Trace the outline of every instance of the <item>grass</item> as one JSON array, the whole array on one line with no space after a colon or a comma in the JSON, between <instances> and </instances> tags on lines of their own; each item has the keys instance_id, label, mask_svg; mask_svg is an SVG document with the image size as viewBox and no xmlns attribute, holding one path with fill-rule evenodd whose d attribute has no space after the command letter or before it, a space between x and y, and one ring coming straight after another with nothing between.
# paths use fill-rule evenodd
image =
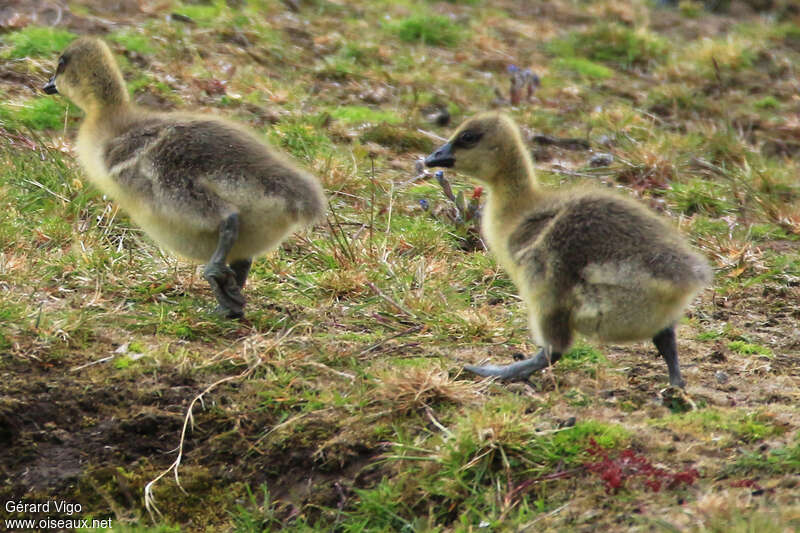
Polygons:
<instances>
[{"instance_id":1,"label":"grass","mask_svg":"<svg viewBox=\"0 0 800 533\"><path fill-rule=\"evenodd\" d=\"M396 124L401 122L401 118L393 112L376 109L364 106L344 106L335 108L330 115L335 119L349 125L360 125L366 123L381 123Z\"/></svg>"},{"instance_id":2,"label":"grass","mask_svg":"<svg viewBox=\"0 0 800 533\"><path fill-rule=\"evenodd\" d=\"M560 38L550 42L547 47L554 55L570 58L576 57L595 62L612 64L624 68L630 68L636 66L645 67L662 59L667 49L665 41L660 37L644 29L632 29L617 23L600 23L585 31L574 32L565 38Z\"/></svg>"},{"instance_id":3,"label":"grass","mask_svg":"<svg viewBox=\"0 0 800 533\"><path fill-rule=\"evenodd\" d=\"M766 15L707 14L703 2L683 3L681 10L637 2L554 0L533 16L525 2L300 2L297 14L287 2L215 2L159 2L136 14L109 14L91 5L70 7L74 16L114 22L107 33L134 98L198 112L226 114L251 126L322 179L331 207L327 218L255 262L247 285L247 320L230 322L213 315L213 297L198 267L164 253L86 179L72 152L79 111L62 97L35 94L75 30L29 26L7 31L0 51L0 182L0 445L4 499L65 499L124 531L542 531L662 529L672 531L794 530L799 502L792 476L798 471L796 341L800 271L800 200L794 68L800 59L797 25L777 7ZM678 347L688 393L700 409L674 414L668 409L665 366L650 342L622 345L579 339L557 365L531 377L531 384L490 382L463 373L463 364L504 363L539 350L529 337L525 308L512 282L459 217L436 180L419 174L414 164L450 135L463 118L501 104L508 97L508 64L534 70L543 80L530 101L506 110L532 135L586 139L593 152L530 143L542 187L601 186L638 198L679 227L714 266L717 280L694 300L678 329ZM142 502L143 488L173 461L189 403L210 386L191 412L177 488L171 473L152 487L161 516L150 517ZM654 493L650 478L614 485L625 461L654 465L668 476L698 470L694 484L664 484ZM453 193L471 199L478 184L447 170ZM440 127L425 115L432 104L450 110L451 123ZM605 168L589 165L595 151L614 156Z\"/></svg>"},{"instance_id":4,"label":"grass","mask_svg":"<svg viewBox=\"0 0 800 533\"><path fill-rule=\"evenodd\" d=\"M417 43L430 45L451 47L456 45L462 40L464 31L449 18L441 15L425 14L420 13L405 18L389 25L390 29L403 41L411 43Z\"/></svg>"},{"instance_id":5,"label":"grass","mask_svg":"<svg viewBox=\"0 0 800 533\"><path fill-rule=\"evenodd\" d=\"M580 76L592 79L604 79L611 78L614 74L614 70L585 58L573 57L566 58L559 58L555 63L556 67L562 70L574 72Z\"/></svg>"},{"instance_id":6,"label":"grass","mask_svg":"<svg viewBox=\"0 0 800 533\"><path fill-rule=\"evenodd\" d=\"M108 40L119 44L127 51L142 54L151 54L155 53L156 49L150 39L141 33L128 30L113 33L108 36Z\"/></svg>"},{"instance_id":7,"label":"grass","mask_svg":"<svg viewBox=\"0 0 800 533\"><path fill-rule=\"evenodd\" d=\"M42 57L55 58L71 41L77 37L74 33L56 28L36 26L28 26L20 30L7 34L4 39L7 44L4 54L7 58L18 59L29 57Z\"/></svg>"},{"instance_id":8,"label":"grass","mask_svg":"<svg viewBox=\"0 0 800 533\"><path fill-rule=\"evenodd\" d=\"M736 341L732 341L728 343L728 348L738 353L745 355L756 355L773 356L772 351L768 348L758 345L738 340Z\"/></svg>"},{"instance_id":9,"label":"grass","mask_svg":"<svg viewBox=\"0 0 800 533\"><path fill-rule=\"evenodd\" d=\"M66 102L53 99L43 99L39 98L13 106L6 104L0 106L0 118L3 122L6 129L10 131L17 131L26 128L34 130L60 130L64 128L65 124L69 123L68 118L77 116L73 108Z\"/></svg>"},{"instance_id":10,"label":"grass","mask_svg":"<svg viewBox=\"0 0 800 533\"><path fill-rule=\"evenodd\" d=\"M750 442L760 441L771 436L780 435L785 432L785 428L777 423L769 413L746 413L739 411L735 411L715 409L703 409L681 414L672 415L652 422L656 426L667 427L688 432L706 433L707 437L720 441L720 445L730 445L739 441ZM727 438L720 440L721 434L728 434Z\"/></svg>"},{"instance_id":11,"label":"grass","mask_svg":"<svg viewBox=\"0 0 800 533\"><path fill-rule=\"evenodd\" d=\"M750 452L739 458L734 464L730 466L729 471L734 474L750 474L755 473L778 474L793 474L800 471L800 443L796 438L794 443L787 446L771 449L765 452L759 451Z\"/></svg>"}]
</instances>

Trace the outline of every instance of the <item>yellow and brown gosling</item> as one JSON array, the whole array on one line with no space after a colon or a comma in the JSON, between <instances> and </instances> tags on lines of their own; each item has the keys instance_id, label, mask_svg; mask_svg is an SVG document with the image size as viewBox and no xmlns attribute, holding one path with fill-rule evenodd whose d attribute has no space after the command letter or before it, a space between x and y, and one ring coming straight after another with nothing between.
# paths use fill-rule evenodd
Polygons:
<instances>
[{"instance_id":1,"label":"yellow and brown gosling","mask_svg":"<svg viewBox=\"0 0 800 533\"><path fill-rule=\"evenodd\" d=\"M59 58L56 72L43 89L48 94L64 94L86 113L77 138L78 157L89 178L101 191L117 201L136 223L161 246L187 258L206 262L204 273L220 305L219 311L230 317L242 317L245 301L242 292L253 258L275 248L291 233L310 224L325 212L325 198L319 181L243 126L210 115L153 112L131 104L120 70L108 46L100 39L85 37L73 41Z\"/></svg>"},{"instance_id":2,"label":"yellow and brown gosling","mask_svg":"<svg viewBox=\"0 0 800 533\"><path fill-rule=\"evenodd\" d=\"M425 160L428 167L448 167L483 181L490 189L482 221L486 243L517 286L529 310L529 324L533 339L541 348L534 357L505 366L465 366L478 375L520 380L556 362L572 343L576 334L608 342L629 342L651 338L668 367L670 385L683 388L685 384L679 369L674 325L698 291L711 282L712 272L706 260L690 247L671 224L636 201L614 193L582 187L565 190L543 190L537 185L532 160L516 124L507 115L492 112L476 116L463 123L447 142Z\"/></svg>"}]
</instances>

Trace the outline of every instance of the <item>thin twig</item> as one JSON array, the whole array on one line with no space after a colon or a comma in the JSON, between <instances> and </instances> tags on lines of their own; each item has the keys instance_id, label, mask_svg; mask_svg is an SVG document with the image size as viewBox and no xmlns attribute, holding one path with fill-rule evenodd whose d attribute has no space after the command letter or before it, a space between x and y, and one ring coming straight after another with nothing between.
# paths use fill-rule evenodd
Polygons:
<instances>
[{"instance_id":1,"label":"thin twig","mask_svg":"<svg viewBox=\"0 0 800 533\"><path fill-rule=\"evenodd\" d=\"M425 408L426 414L431 422L441 431L444 433L446 438L451 438L453 435L453 433L439 422L434 415L432 409L426 405Z\"/></svg>"},{"instance_id":2,"label":"thin twig","mask_svg":"<svg viewBox=\"0 0 800 533\"><path fill-rule=\"evenodd\" d=\"M148 483L144 488L145 506L151 517L155 522L154 510L160 517L162 514L155 504L155 499L153 493L153 485L172 471L174 471L175 480L177 485L184 494L188 494L183 488L180 483L178 470L182 460L184 447L187 431L190 425L193 427L193 418L192 411L194 406L198 401L202 401L203 396L221 384L226 382L244 378L251 374L256 367L260 365L260 361L237 376L230 376L221 379L211 384L191 401L187 410L180 436L179 444L177 449L178 455L171 465Z\"/></svg>"},{"instance_id":3,"label":"thin twig","mask_svg":"<svg viewBox=\"0 0 800 533\"><path fill-rule=\"evenodd\" d=\"M375 193L376 185L374 169L374 157L370 156L371 164L371 186L370 214L369 235L370 258L374 259L375 256L374 249L373 230L374 226L375 198Z\"/></svg>"},{"instance_id":4,"label":"thin twig","mask_svg":"<svg viewBox=\"0 0 800 533\"><path fill-rule=\"evenodd\" d=\"M75 372L96 364L103 363L114 359L117 355L112 355L97 360L86 363L70 369L71 372Z\"/></svg>"},{"instance_id":5,"label":"thin twig","mask_svg":"<svg viewBox=\"0 0 800 533\"><path fill-rule=\"evenodd\" d=\"M173 470L176 483L182 492L186 493L180 483L178 471L183 457L184 446L188 429L193 425L193 409L198 400L202 404L204 395L226 382L245 379L253 373L263 362L264 358L260 358L240 374L223 378L213 383L192 399L187 409L183 424L177 449L178 455L171 465L156 477L146 484L144 490L145 506L152 519L155 521L154 510L160 517L162 514L155 504L155 498L153 494L153 485ZM275 348L292 332L295 326L294 326L279 334L267 351Z\"/></svg>"},{"instance_id":6,"label":"thin twig","mask_svg":"<svg viewBox=\"0 0 800 533\"><path fill-rule=\"evenodd\" d=\"M377 295L383 299L388 303L407 316L411 318L417 319L417 316L412 312L397 302L387 295L371 282L366 283L373 291Z\"/></svg>"},{"instance_id":7,"label":"thin twig","mask_svg":"<svg viewBox=\"0 0 800 533\"><path fill-rule=\"evenodd\" d=\"M383 345L389 341L394 339L408 334L413 333L422 329L422 325L417 325L410 328L404 330L379 341L358 353L357 357L364 355L378 348Z\"/></svg>"},{"instance_id":8,"label":"thin twig","mask_svg":"<svg viewBox=\"0 0 800 533\"><path fill-rule=\"evenodd\" d=\"M303 365L317 367L334 374L345 378L351 381L355 380L355 376L351 374L344 372L336 370L322 363L317 362L313 361L309 361L302 363Z\"/></svg>"},{"instance_id":9,"label":"thin twig","mask_svg":"<svg viewBox=\"0 0 800 533\"><path fill-rule=\"evenodd\" d=\"M64 196L53 191L47 187L35 180L27 179L23 179L22 181L30 184L40 188L63 201L68 203L71 201Z\"/></svg>"},{"instance_id":10,"label":"thin twig","mask_svg":"<svg viewBox=\"0 0 800 533\"><path fill-rule=\"evenodd\" d=\"M432 132L418 128L417 131L422 134L434 140L441 142L445 142L448 140L447 139Z\"/></svg>"}]
</instances>

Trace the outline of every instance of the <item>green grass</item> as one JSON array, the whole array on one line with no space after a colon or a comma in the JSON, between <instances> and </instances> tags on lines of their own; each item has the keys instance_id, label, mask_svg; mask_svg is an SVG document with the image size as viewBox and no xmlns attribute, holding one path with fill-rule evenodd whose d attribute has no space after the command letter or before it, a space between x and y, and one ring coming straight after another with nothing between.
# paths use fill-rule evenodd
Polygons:
<instances>
[{"instance_id":1,"label":"green grass","mask_svg":"<svg viewBox=\"0 0 800 533\"><path fill-rule=\"evenodd\" d=\"M57 55L77 36L71 32L56 28L35 26L28 26L23 29L6 34L3 39L9 47L2 53L8 58L17 59L29 57L52 57L54 66Z\"/></svg>"},{"instance_id":2,"label":"green grass","mask_svg":"<svg viewBox=\"0 0 800 533\"><path fill-rule=\"evenodd\" d=\"M430 45L451 47L460 43L464 36L464 30L456 24L449 17L425 13L410 16L399 21L390 24L389 28L403 41L411 43L417 43Z\"/></svg>"},{"instance_id":3,"label":"green grass","mask_svg":"<svg viewBox=\"0 0 800 533\"><path fill-rule=\"evenodd\" d=\"M772 448L766 451L756 451L745 453L742 457L738 458L734 464L729 466L728 471L732 474L750 474L754 473L777 474L795 474L800 471L800 439L796 439L793 444L783 447Z\"/></svg>"},{"instance_id":4,"label":"green grass","mask_svg":"<svg viewBox=\"0 0 800 533\"><path fill-rule=\"evenodd\" d=\"M567 369L582 369L594 378L595 369L599 365L604 365L608 363L608 359L599 351L591 346L579 344L570 349L562 358L559 362L559 367Z\"/></svg>"},{"instance_id":5,"label":"green grass","mask_svg":"<svg viewBox=\"0 0 800 533\"><path fill-rule=\"evenodd\" d=\"M777 109L781 107L780 102L774 97L769 95L760 99L753 103L754 107L758 109L767 110L772 110Z\"/></svg>"},{"instance_id":6,"label":"green grass","mask_svg":"<svg viewBox=\"0 0 800 533\"><path fill-rule=\"evenodd\" d=\"M760 441L772 436L780 435L785 432L785 427L778 425L772 416L767 413L746 413L741 411L708 408L680 414L671 415L659 420L650 421L654 425L660 427L667 427L673 430L704 433L709 437L727 434L727 438L719 442L723 445L731 445L738 441L751 442Z\"/></svg>"},{"instance_id":7,"label":"green grass","mask_svg":"<svg viewBox=\"0 0 800 533\"><path fill-rule=\"evenodd\" d=\"M17 105L0 104L0 118L6 129L13 131L26 128L37 130L62 130L65 126L65 120L69 117L77 116L77 110L64 99L49 97L40 97Z\"/></svg>"},{"instance_id":8,"label":"green grass","mask_svg":"<svg viewBox=\"0 0 800 533\"><path fill-rule=\"evenodd\" d=\"M619 24L605 24L601 23L585 31L574 32L565 38L557 39L548 43L548 51L562 58L579 57L587 59L591 61L610 64L625 68L636 66L645 67L652 63L659 61L667 50L666 42L660 37L644 29L632 29Z\"/></svg>"},{"instance_id":9,"label":"green grass","mask_svg":"<svg viewBox=\"0 0 800 533\"><path fill-rule=\"evenodd\" d=\"M270 132L272 138L276 140L278 144L287 150L300 160L312 161L319 155L323 155L329 152L330 148L330 141L326 135L320 132L317 125L313 122L294 121L280 124Z\"/></svg>"},{"instance_id":10,"label":"green grass","mask_svg":"<svg viewBox=\"0 0 800 533\"><path fill-rule=\"evenodd\" d=\"M228 10L225 1L215 0L210 2L194 3L185 3L178 6L173 12L187 17L196 23L204 27L211 26L214 22L218 22L221 17L226 14Z\"/></svg>"},{"instance_id":11,"label":"green grass","mask_svg":"<svg viewBox=\"0 0 800 533\"><path fill-rule=\"evenodd\" d=\"M687 215L702 214L717 218L724 215L730 208L730 204L726 202L723 193L724 189L721 184L701 179L695 179L685 183L673 183L666 195L667 200L673 204L676 210Z\"/></svg>"},{"instance_id":12,"label":"green grass","mask_svg":"<svg viewBox=\"0 0 800 533\"><path fill-rule=\"evenodd\" d=\"M402 119L393 112L364 106L343 106L335 108L331 112L331 116L335 119L349 125L359 125L365 123L379 123L384 122L390 124L398 124Z\"/></svg>"},{"instance_id":13,"label":"green grass","mask_svg":"<svg viewBox=\"0 0 800 533\"><path fill-rule=\"evenodd\" d=\"M597 63L585 58L575 57L568 57L566 58L558 58L554 63L557 69L576 73L577 75L591 79L604 79L611 78L614 74L613 70L603 65Z\"/></svg>"},{"instance_id":14,"label":"green grass","mask_svg":"<svg viewBox=\"0 0 800 533\"><path fill-rule=\"evenodd\" d=\"M156 50L151 40L145 35L139 32L127 30L113 33L108 36L108 40L118 43L123 46L125 50L138 53L143 55L152 54Z\"/></svg>"},{"instance_id":15,"label":"green grass","mask_svg":"<svg viewBox=\"0 0 800 533\"><path fill-rule=\"evenodd\" d=\"M737 340L738 341L732 341L728 343L728 348L733 351L745 355L759 355L772 356L773 354L769 348L755 344Z\"/></svg>"}]
</instances>

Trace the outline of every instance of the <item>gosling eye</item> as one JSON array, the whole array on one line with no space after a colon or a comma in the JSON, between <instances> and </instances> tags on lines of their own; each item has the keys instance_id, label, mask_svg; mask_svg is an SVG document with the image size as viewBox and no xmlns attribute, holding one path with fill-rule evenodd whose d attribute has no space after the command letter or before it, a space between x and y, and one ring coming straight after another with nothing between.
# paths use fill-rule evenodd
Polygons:
<instances>
[{"instance_id":1,"label":"gosling eye","mask_svg":"<svg viewBox=\"0 0 800 533\"><path fill-rule=\"evenodd\" d=\"M469 148L473 146L481 139L482 133L472 130L466 130L459 135L456 142L459 147L465 148Z\"/></svg>"}]
</instances>

